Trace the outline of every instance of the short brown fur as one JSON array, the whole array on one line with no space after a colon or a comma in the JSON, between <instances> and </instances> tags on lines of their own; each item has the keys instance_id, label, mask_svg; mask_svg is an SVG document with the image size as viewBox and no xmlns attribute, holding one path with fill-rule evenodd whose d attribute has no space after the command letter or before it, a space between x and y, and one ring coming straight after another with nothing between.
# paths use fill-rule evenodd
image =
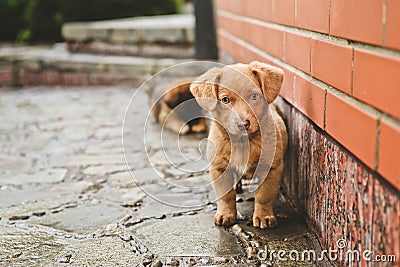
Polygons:
<instances>
[{"instance_id":1,"label":"short brown fur","mask_svg":"<svg viewBox=\"0 0 400 267\"><path fill-rule=\"evenodd\" d=\"M181 113L179 109L174 109L178 106L186 101L194 98L189 89L190 85L194 78L180 78L168 84L161 84L150 91L150 103L152 107L152 112L157 122L169 129L177 133L184 134L191 132L202 132L206 130L206 123L204 118L201 118L202 114L201 108L197 105L191 105L190 110L186 109ZM185 113L192 113L188 115L199 116L199 119L189 121L185 120ZM196 104L193 101L192 104ZM175 112L171 112L175 110Z\"/></svg>"},{"instance_id":2,"label":"short brown fur","mask_svg":"<svg viewBox=\"0 0 400 267\"><path fill-rule=\"evenodd\" d=\"M208 157L211 162L210 172L216 194L219 198L217 204L218 206L214 224L226 226L236 223L236 193L232 186L241 178L248 179L253 177L255 171L258 166L270 168L268 174L259 186L255 194L253 221L254 227L267 228L275 227L277 223L273 209L273 204L279 190L284 164L284 155L287 144L287 134L285 125L281 115L282 113L273 102L279 93L283 78L282 70L257 61L247 64L235 64L221 69L213 68L198 78L191 85L190 89L201 107L209 111L216 121L211 122L209 136ZM261 151L262 145L273 146L275 152L272 158L267 158ZM272 120L274 124L262 133L267 137L261 137L260 125L265 125ZM226 182L233 188L227 192L222 192ZM243 125L247 120L248 127L243 135ZM229 104L223 104L224 96L229 98ZM243 143L243 138L248 138L248 143ZM224 182L217 182L222 175ZM249 100L249 94L253 98L258 98ZM267 167L267 163L272 161L271 165ZM228 108L234 111L229 113Z\"/></svg>"}]
</instances>

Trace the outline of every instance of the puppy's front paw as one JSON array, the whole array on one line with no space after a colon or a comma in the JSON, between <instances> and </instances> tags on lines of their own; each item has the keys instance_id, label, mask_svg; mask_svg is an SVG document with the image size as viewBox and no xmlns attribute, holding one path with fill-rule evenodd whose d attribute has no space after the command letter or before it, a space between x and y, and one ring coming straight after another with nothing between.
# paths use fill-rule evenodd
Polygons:
<instances>
[{"instance_id":1,"label":"puppy's front paw","mask_svg":"<svg viewBox=\"0 0 400 267\"><path fill-rule=\"evenodd\" d=\"M275 216L273 215L260 215L254 214L253 217L253 226L257 228L273 228L277 225L277 221Z\"/></svg>"},{"instance_id":2,"label":"puppy's front paw","mask_svg":"<svg viewBox=\"0 0 400 267\"><path fill-rule=\"evenodd\" d=\"M236 214L226 214L217 212L214 218L214 223L219 226L228 226L233 225L236 221Z\"/></svg>"}]
</instances>

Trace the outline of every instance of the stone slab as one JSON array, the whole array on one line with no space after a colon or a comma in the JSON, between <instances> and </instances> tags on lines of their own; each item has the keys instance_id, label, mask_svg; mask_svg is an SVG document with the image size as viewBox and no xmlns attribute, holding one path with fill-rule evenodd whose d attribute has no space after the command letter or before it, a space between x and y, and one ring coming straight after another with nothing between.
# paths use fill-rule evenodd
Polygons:
<instances>
[{"instance_id":1,"label":"stone slab","mask_svg":"<svg viewBox=\"0 0 400 267\"><path fill-rule=\"evenodd\" d=\"M222 228L218 228L213 225L213 216L209 214L197 214L199 215L175 217L155 221L151 221L144 223L132 230L135 235L155 253L161 256L230 256L243 254L243 250L235 237L231 235Z\"/></svg>"},{"instance_id":2,"label":"stone slab","mask_svg":"<svg viewBox=\"0 0 400 267\"><path fill-rule=\"evenodd\" d=\"M85 239L67 238L54 235L55 230L51 228L39 227L32 228L25 226L0 225L0 231L2 235L0 239L0 265L5 266L62 266L67 263L70 266L122 266L137 266L140 262L140 256L132 252L125 246L123 241L118 237L91 238Z\"/></svg>"},{"instance_id":3,"label":"stone slab","mask_svg":"<svg viewBox=\"0 0 400 267\"><path fill-rule=\"evenodd\" d=\"M62 28L62 36L69 41L78 41L80 42L90 40L90 41L97 40L119 43L153 43L157 42L180 43L193 43L194 39L194 28L195 20L193 14L178 14L174 15L154 16L109 20L93 22L75 22L65 23Z\"/></svg>"},{"instance_id":4,"label":"stone slab","mask_svg":"<svg viewBox=\"0 0 400 267\"><path fill-rule=\"evenodd\" d=\"M61 182L65 176L67 170L63 169L53 169L51 170L46 170L33 173L23 173L7 174L0 176L0 184L5 184L20 185L38 183L54 183Z\"/></svg>"},{"instance_id":5,"label":"stone slab","mask_svg":"<svg viewBox=\"0 0 400 267\"><path fill-rule=\"evenodd\" d=\"M110 202L104 201L99 202L95 201L94 204L89 203L72 208L65 209L60 212L50 214L44 217L33 217L28 221L31 223L54 227L53 228L71 232L86 233L91 233L100 228L113 222L116 222L123 217L125 212L123 208Z\"/></svg>"},{"instance_id":6,"label":"stone slab","mask_svg":"<svg viewBox=\"0 0 400 267\"><path fill-rule=\"evenodd\" d=\"M73 84L77 85L95 83L93 84L111 83L113 76L116 81L123 83L124 79L138 86L147 78L159 69L189 61L186 59L158 59L146 58L138 56L120 56L100 55L68 52L63 44L48 48L8 47L0 47L0 61L9 66L9 71L14 73L12 84L53 84Z\"/></svg>"}]
</instances>

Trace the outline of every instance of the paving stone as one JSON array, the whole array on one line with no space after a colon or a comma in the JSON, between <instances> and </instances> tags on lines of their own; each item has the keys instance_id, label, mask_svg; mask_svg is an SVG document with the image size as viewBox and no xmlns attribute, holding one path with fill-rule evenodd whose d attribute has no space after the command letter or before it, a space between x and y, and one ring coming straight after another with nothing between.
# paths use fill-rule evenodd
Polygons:
<instances>
[{"instance_id":1,"label":"paving stone","mask_svg":"<svg viewBox=\"0 0 400 267\"><path fill-rule=\"evenodd\" d=\"M102 140L101 142L97 142L93 144L89 144L86 153L91 154L95 154L114 153L118 153L122 151L123 147L121 138L115 138L117 139Z\"/></svg>"},{"instance_id":2,"label":"paving stone","mask_svg":"<svg viewBox=\"0 0 400 267\"><path fill-rule=\"evenodd\" d=\"M54 210L61 208L68 205L72 203L76 203L79 199L77 195L66 195L66 196L50 198L46 199L46 198L42 199L38 198L38 199L31 198L31 199L25 202L20 202L22 203L15 202L14 205L2 207L0 210L0 218L8 218L12 216L29 215L34 212L38 212ZM33 194L32 197L36 197Z\"/></svg>"},{"instance_id":3,"label":"paving stone","mask_svg":"<svg viewBox=\"0 0 400 267\"><path fill-rule=\"evenodd\" d=\"M37 132L33 134L32 134L22 143L20 147L21 151L27 152L34 151L42 150L55 136L55 134L50 132Z\"/></svg>"},{"instance_id":4,"label":"paving stone","mask_svg":"<svg viewBox=\"0 0 400 267\"><path fill-rule=\"evenodd\" d=\"M20 229L14 226L0 225L0 231L2 234L0 240L0 262L6 266L14 265L18 263L18 265L45 264L55 264L52 260L64 250L64 242L60 241L53 235L43 232ZM17 257L12 257L17 253L21 254Z\"/></svg>"},{"instance_id":5,"label":"paving stone","mask_svg":"<svg viewBox=\"0 0 400 267\"><path fill-rule=\"evenodd\" d=\"M144 188L151 197L145 199L141 208L139 211L139 215L141 218L154 217L159 217L162 215L173 214L179 212L186 212L197 208L198 210L203 205L207 203L202 195L190 193L154 193L152 194Z\"/></svg>"},{"instance_id":6,"label":"paving stone","mask_svg":"<svg viewBox=\"0 0 400 267\"><path fill-rule=\"evenodd\" d=\"M164 172L166 173L166 177L171 176L176 178L179 177L187 176L191 174L191 172L186 171L183 169L179 167L175 167L173 166L169 168Z\"/></svg>"},{"instance_id":7,"label":"paving stone","mask_svg":"<svg viewBox=\"0 0 400 267\"><path fill-rule=\"evenodd\" d=\"M210 164L207 160L203 159L197 159L199 160L192 161L188 161L180 166L180 170L181 169L186 172L194 174L197 173L202 173L207 172L210 165Z\"/></svg>"},{"instance_id":8,"label":"paving stone","mask_svg":"<svg viewBox=\"0 0 400 267\"><path fill-rule=\"evenodd\" d=\"M80 239L58 237L54 235L54 229L43 227L35 228L0 225L0 231L3 235L0 239L0 262L6 266L26 266L30 265L45 266L57 266L64 261L69 266L91 266L114 265L122 265L126 266L131 265L135 266L140 263L140 259L138 255L131 253L128 249L123 247L123 242L119 237L89 238L78 240Z\"/></svg>"},{"instance_id":9,"label":"paving stone","mask_svg":"<svg viewBox=\"0 0 400 267\"><path fill-rule=\"evenodd\" d=\"M126 194L130 188L113 187L108 185L109 184L105 183L95 192L92 192L91 198L92 197L96 199L97 199L110 201L118 205L120 205L125 202L122 198L122 195Z\"/></svg>"},{"instance_id":10,"label":"paving stone","mask_svg":"<svg viewBox=\"0 0 400 267\"><path fill-rule=\"evenodd\" d=\"M146 167L150 165L150 163L148 159L148 155L146 153L142 152L133 152L127 151L125 148L124 153L124 154L126 161L129 165L129 169L134 170L141 169Z\"/></svg>"},{"instance_id":11,"label":"paving stone","mask_svg":"<svg viewBox=\"0 0 400 267\"><path fill-rule=\"evenodd\" d=\"M60 212L50 214L43 217L30 218L30 223L39 224L52 227L58 229L73 232L86 233L90 233L103 226L117 221L124 216L124 211L122 207L110 202L102 201L94 205L88 204L83 204L73 208L65 209Z\"/></svg>"},{"instance_id":12,"label":"paving stone","mask_svg":"<svg viewBox=\"0 0 400 267\"><path fill-rule=\"evenodd\" d=\"M79 194L88 190L88 188L92 187L95 183L92 181L83 180L81 181L75 181L68 183L62 183L56 184L46 188L46 191L49 192L59 194L57 195Z\"/></svg>"},{"instance_id":13,"label":"paving stone","mask_svg":"<svg viewBox=\"0 0 400 267\"><path fill-rule=\"evenodd\" d=\"M69 163L67 165L79 166L98 165L104 164L105 165L121 165L125 164L125 161L123 155L121 154L112 155L108 154L102 154L100 155L74 155L70 157L67 163Z\"/></svg>"},{"instance_id":14,"label":"paving stone","mask_svg":"<svg viewBox=\"0 0 400 267\"><path fill-rule=\"evenodd\" d=\"M135 187L133 188L129 188L126 193L121 196L121 197L124 201L125 202L137 202L143 200L144 197L147 196L146 192L142 190L143 189L139 187Z\"/></svg>"},{"instance_id":15,"label":"paving stone","mask_svg":"<svg viewBox=\"0 0 400 267\"><path fill-rule=\"evenodd\" d=\"M95 135L96 138L101 139L120 138L121 141L122 133L122 125L119 126L115 127L103 127L96 130L94 135ZM121 142L122 144L122 141Z\"/></svg>"},{"instance_id":16,"label":"paving stone","mask_svg":"<svg viewBox=\"0 0 400 267\"><path fill-rule=\"evenodd\" d=\"M189 193L191 192L191 188L189 187L179 187L175 186L171 188L170 187L170 191L173 193Z\"/></svg>"},{"instance_id":17,"label":"paving stone","mask_svg":"<svg viewBox=\"0 0 400 267\"><path fill-rule=\"evenodd\" d=\"M122 241L119 237L107 237L99 239L86 239L79 242L70 242L73 244L68 244L65 250L72 251L76 251L76 254L74 256L74 262L68 265L77 266L102 266L106 265L117 266L137 266L141 263L140 255L135 254L131 252L128 248L124 247Z\"/></svg>"},{"instance_id":18,"label":"paving stone","mask_svg":"<svg viewBox=\"0 0 400 267\"><path fill-rule=\"evenodd\" d=\"M131 176L129 172L118 172L120 173L111 174L108 179L107 184L111 186L118 187L131 187L136 186L136 185L133 178Z\"/></svg>"},{"instance_id":19,"label":"paving stone","mask_svg":"<svg viewBox=\"0 0 400 267\"><path fill-rule=\"evenodd\" d=\"M205 188L207 188L207 190L212 191L211 182L211 178L209 174L207 173L208 174L200 175L196 175L189 177L183 177L178 179L174 178L166 178L166 182L173 184L177 186L185 187L189 187L193 190L200 187Z\"/></svg>"},{"instance_id":20,"label":"paving stone","mask_svg":"<svg viewBox=\"0 0 400 267\"><path fill-rule=\"evenodd\" d=\"M142 185L144 184L148 184L153 183L162 182L164 178L164 175L159 171L155 168L151 167L146 167L148 168L139 169L135 169L131 170L131 174L136 184L137 183Z\"/></svg>"},{"instance_id":21,"label":"paving stone","mask_svg":"<svg viewBox=\"0 0 400 267\"><path fill-rule=\"evenodd\" d=\"M179 151L171 149L168 149L168 151L164 150L160 150L149 156L149 160L154 164L159 165L169 166L172 164L179 165L184 163L187 162L187 158L186 160Z\"/></svg>"},{"instance_id":22,"label":"paving stone","mask_svg":"<svg viewBox=\"0 0 400 267\"><path fill-rule=\"evenodd\" d=\"M222 228L218 228L213 225L213 216L208 214L200 214L193 216L185 216L168 218L161 221L151 221L143 223L135 227L132 231L134 235L139 237L149 248L153 252L162 256L230 256L243 254L243 250L236 239Z\"/></svg>"},{"instance_id":23,"label":"paving stone","mask_svg":"<svg viewBox=\"0 0 400 267\"><path fill-rule=\"evenodd\" d=\"M29 158L22 156L2 155L0 155L0 172L2 173L6 173L21 172L29 170L29 169L33 164L33 160ZM1 182L1 177L0 180Z\"/></svg>"},{"instance_id":24,"label":"paving stone","mask_svg":"<svg viewBox=\"0 0 400 267\"><path fill-rule=\"evenodd\" d=\"M91 166L84 169L84 173L89 174L98 175L102 175L111 173L127 171L127 167L126 164L122 164L124 165L107 165Z\"/></svg>"},{"instance_id":25,"label":"paving stone","mask_svg":"<svg viewBox=\"0 0 400 267\"><path fill-rule=\"evenodd\" d=\"M136 207L140 205L142 201L147 195L140 187L116 187L110 186L107 182L92 196L98 199L102 199L114 202L123 207Z\"/></svg>"},{"instance_id":26,"label":"paving stone","mask_svg":"<svg viewBox=\"0 0 400 267\"><path fill-rule=\"evenodd\" d=\"M77 126L79 125L75 126L71 126L64 128L62 132L63 138L63 140L71 141L72 142L76 141L87 140L90 134L88 127L88 125L83 125Z\"/></svg>"},{"instance_id":27,"label":"paving stone","mask_svg":"<svg viewBox=\"0 0 400 267\"><path fill-rule=\"evenodd\" d=\"M38 183L54 183L61 182L65 176L65 175L67 171L64 169L50 169L52 170L48 170L37 172L30 174L26 173L6 174L1 176L0 179L0 183L3 184L21 185L25 184Z\"/></svg>"},{"instance_id":28,"label":"paving stone","mask_svg":"<svg viewBox=\"0 0 400 267\"><path fill-rule=\"evenodd\" d=\"M35 205L41 202L51 201L48 203L51 205L52 199L60 198L61 202L56 201L56 206L64 204L62 203L67 203L73 200L77 200L77 197L72 196L75 194L79 194L84 191L89 187L93 186L93 182L89 181L76 181L67 184L63 183L55 184L43 184L40 186L26 186L22 189L8 188L0 189L0 207L4 208L9 207L21 205L28 205L30 203ZM43 208L44 209L48 209L49 207L47 204L41 207L40 203L37 209ZM64 196L69 196L63 201L63 196Z\"/></svg>"}]
</instances>

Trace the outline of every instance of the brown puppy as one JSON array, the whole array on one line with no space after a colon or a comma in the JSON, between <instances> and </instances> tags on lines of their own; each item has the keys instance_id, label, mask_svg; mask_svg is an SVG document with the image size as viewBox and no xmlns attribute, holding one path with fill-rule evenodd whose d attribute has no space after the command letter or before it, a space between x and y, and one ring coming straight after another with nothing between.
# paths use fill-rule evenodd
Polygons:
<instances>
[{"instance_id":1,"label":"brown puppy","mask_svg":"<svg viewBox=\"0 0 400 267\"><path fill-rule=\"evenodd\" d=\"M277 222L273 210L274 200L279 190L280 182L284 165L283 157L287 144L287 131L280 112L273 103L279 93L283 78L283 70L257 61L247 64L237 64L221 68L212 68L191 84L190 89L200 106L209 111L214 119L210 127L207 156L211 163L210 172L218 202L217 212L215 216L215 224L226 226L236 223L236 193L234 189L235 184L242 178L260 180L255 196L255 204L253 218L253 226L263 228L270 228L276 226Z\"/></svg>"},{"instance_id":2,"label":"brown puppy","mask_svg":"<svg viewBox=\"0 0 400 267\"><path fill-rule=\"evenodd\" d=\"M190 85L194 78L183 78L175 80L171 83L167 84L162 83L154 88L148 90L150 97L150 103L152 110L152 112L157 122L164 126L168 129L177 133L184 134L191 132L201 132L206 130L206 122L204 118L202 118L202 113L201 109L194 100L190 102L190 100L195 98L190 91Z\"/></svg>"}]
</instances>

